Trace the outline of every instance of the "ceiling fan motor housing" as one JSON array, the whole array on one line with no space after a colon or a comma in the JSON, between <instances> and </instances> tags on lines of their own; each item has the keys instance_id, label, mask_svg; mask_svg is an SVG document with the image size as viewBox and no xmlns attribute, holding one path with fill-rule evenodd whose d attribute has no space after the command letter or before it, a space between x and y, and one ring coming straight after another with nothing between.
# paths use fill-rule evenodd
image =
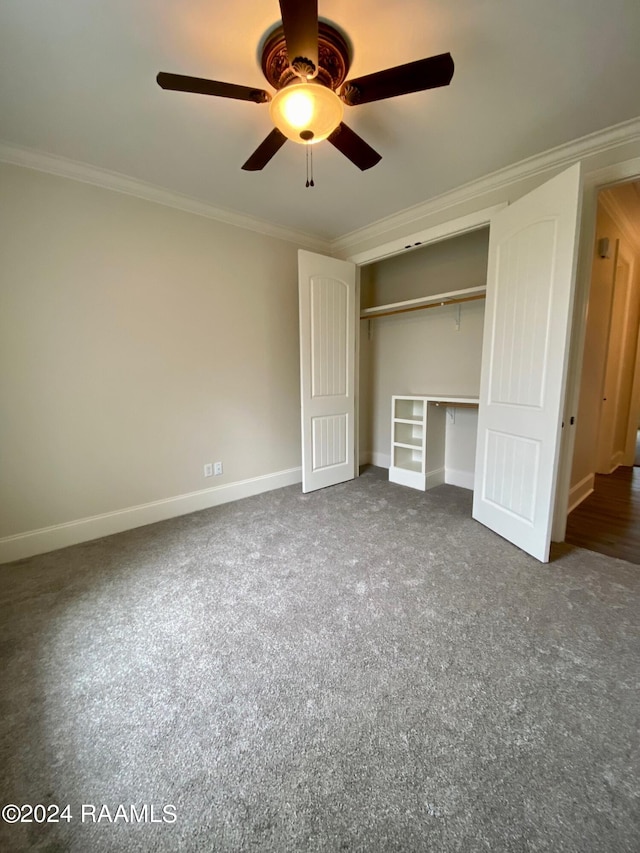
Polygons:
<instances>
[{"instance_id":1,"label":"ceiling fan motor housing","mask_svg":"<svg viewBox=\"0 0 640 853\"><path fill-rule=\"evenodd\" d=\"M350 50L346 39L336 28L319 20L318 25L318 69L306 57L297 57L292 64L289 63L283 27L279 26L268 35L262 50L261 64L264 75L270 84L277 90L282 89L293 81L308 79L308 71L310 66L317 82L335 91L345 80L350 67Z\"/></svg>"}]
</instances>

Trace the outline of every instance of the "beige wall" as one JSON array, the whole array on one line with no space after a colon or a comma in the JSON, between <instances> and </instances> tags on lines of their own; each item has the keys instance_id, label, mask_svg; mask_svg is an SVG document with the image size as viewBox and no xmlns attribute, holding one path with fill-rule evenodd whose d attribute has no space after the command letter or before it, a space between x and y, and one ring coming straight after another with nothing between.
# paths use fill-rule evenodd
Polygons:
<instances>
[{"instance_id":1,"label":"beige wall","mask_svg":"<svg viewBox=\"0 0 640 853\"><path fill-rule=\"evenodd\" d=\"M0 165L0 256L1 260L0 363L1 420L0 538L300 466L297 247L286 242L97 187L14 166ZM203 464L222 460L224 477L203 479Z\"/></svg>"},{"instance_id":2,"label":"beige wall","mask_svg":"<svg viewBox=\"0 0 640 853\"><path fill-rule=\"evenodd\" d=\"M456 330L456 306L452 305L374 319L371 323L371 339L368 334L368 321L361 321L361 391L360 454L362 459L369 458L378 464L389 464L391 396L395 394L431 394L477 396L479 392L484 306L484 300L461 304L461 329ZM367 307L486 284L488 229L484 229L387 259L364 269L362 281L362 306ZM464 413L447 427L447 466L454 468L473 468L469 450L469 441L475 446L474 414ZM459 452L456 452L456 434L459 434Z\"/></svg>"}]
</instances>

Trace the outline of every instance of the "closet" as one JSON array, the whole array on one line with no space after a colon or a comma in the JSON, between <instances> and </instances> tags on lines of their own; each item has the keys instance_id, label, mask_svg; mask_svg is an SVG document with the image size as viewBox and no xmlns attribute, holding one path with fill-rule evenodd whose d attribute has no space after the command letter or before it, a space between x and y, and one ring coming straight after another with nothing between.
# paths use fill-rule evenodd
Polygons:
<instances>
[{"instance_id":1,"label":"closet","mask_svg":"<svg viewBox=\"0 0 640 853\"><path fill-rule=\"evenodd\" d=\"M446 482L469 488L473 487L478 408L464 404L478 397L479 391L489 235L488 226L471 232L407 251L361 268L360 335L359 463L371 463L391 470L392 479L420 489ZM403 425L399 413L392 410L392 397L439 397L441 403L416 401L413 407L420 423ZM457 404L446 405L446 398L459 398ZM408 470L405 479L398 469Z\"/></svg>"},{"instance_id":2,"label":"closet","mask_svg":"<svg viewBox=\"0 0 640 853\"><path fill-rule=\"evenodd\" d=\"M364 451L370 450L372 461L391 445L391 397L403 395L400 370L406 395L478 397L476 461L473 482L473 518L543 562L548 561L561 454L564 402L576 275L577 241L582 198L582 166L577 163L506 206L477 212L429 229L406 242L405 248L443 241L441 251L450 249L455 235L472 240L479 227L489 224L490 234L486 263L486 304L483 324L479 315L480 298L456 303L452 297L482 287L474 272L473 280L453 282L452 276L404 276L404 266L414 253L403 254L398 240L352 255L347 262L299 250L302 455L302 486L305 493L355 477L355 441L351 440L358 399L365 417L360 417ZM412 310L398 313L398 304L432 295L438 307L404 305ZM356 268L360 272L362 298L359 312L353 299L357 291ZM401 265L390 280L382 259ZM362 311L393 305L393 312L378 310L376 319ZM416 318L427 312L434 318L428 329ZM359 353L360 364L351 368L353 352ZM453 422L458 423L457 409L451 406ZM443 290L442 281L451 281L450 290Z\"/></svg>"}]
</instances>

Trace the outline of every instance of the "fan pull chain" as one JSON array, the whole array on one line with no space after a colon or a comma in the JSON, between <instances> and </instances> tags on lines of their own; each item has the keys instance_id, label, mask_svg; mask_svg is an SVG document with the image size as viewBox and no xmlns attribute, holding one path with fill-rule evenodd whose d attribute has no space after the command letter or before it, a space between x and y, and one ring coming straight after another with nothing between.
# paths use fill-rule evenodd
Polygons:
<instances>
[{"instance_id":1,"label":"fan pull chain","mask_svg":"<svg viewBox=\"0 0 640 853\"><path fill-rule=\"evenodd\" d=\"M313 152L310 146L306 146L306 167L307 177L305 186L307 188L315 186L313 178Z\"/></svg>"}]
</instances>

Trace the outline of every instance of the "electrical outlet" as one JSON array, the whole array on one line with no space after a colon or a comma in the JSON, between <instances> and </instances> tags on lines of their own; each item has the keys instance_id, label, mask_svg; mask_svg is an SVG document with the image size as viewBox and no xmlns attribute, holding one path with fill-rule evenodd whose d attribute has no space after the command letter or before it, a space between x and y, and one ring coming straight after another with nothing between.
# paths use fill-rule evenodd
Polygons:
<instances>
[{"instance_id":1,"label":"electrical outlet","mask_svg":"<svg viewBox=\"0 0 640 853\"><path fill-rule=\"evenodd\" d=\"M213 467L212 463L206 463L204 466L204 477L209 477L213 476Z\"/></svg>"},{"instance_id":2,"label":"electrical outlet","mask_svg":"<svg viewBox=\"0 0 640 853\"><path fill-rule=\"evenodd\" d=\"M223 474L223 466L222 462L215 462L213 470L214 476L219 476Z\"/></svg>"}]
</instances>

